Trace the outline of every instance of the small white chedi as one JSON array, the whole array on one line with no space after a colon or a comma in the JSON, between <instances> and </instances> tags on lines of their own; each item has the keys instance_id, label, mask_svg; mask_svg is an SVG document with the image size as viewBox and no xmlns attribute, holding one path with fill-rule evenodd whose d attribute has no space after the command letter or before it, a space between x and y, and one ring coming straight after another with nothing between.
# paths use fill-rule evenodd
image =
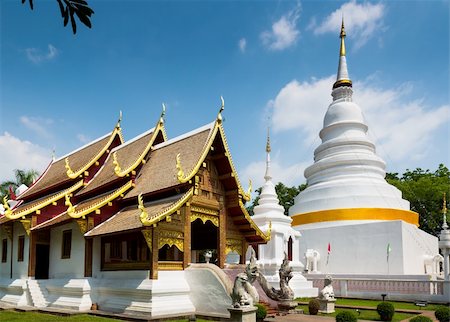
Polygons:
<instances>
[{"instance_id":1,"label":"small white chedi","mask_svg":"<svg viewBox=\"0 0 450 322\"><path fill-rule=\"evenodd\" d=\"M295 297L312 297L318 295L318 289L312 287L312 282L306 280L302 273L304 266L300 259L300 240L301 234L291 227L292 219L284 214L284 209L279 202L272 179L270 168L270 139L268 134L266 148L266 163L265 182L262 188L258 205L254 207L254 213L252 219L259 227L263 231L270 231L271 239L267 244L258 246L258 263L260 271L263 273L268 283L273 287L278 288L280 281L279 270L286 253L289 257L290 263L293 273L293 277L288 284L294 292Z\"/></svg>"},{"instance_id":2,"label":"small white chedi","mask_svg":"<svg viewBox=\"0 0 450 322\"><path fill-rule=\"evenodd\" d=\"M324 116L323 127L319 134L322 142L314 151L314 163L304 171L308 187L297 196L289 212L292 219L292 226L303 235L299 251L303 255L309 250L319 251L321 257L316 270L326 273L357 274L380 274L384 275L397 274L435 274L439 272L426 271L425 262L439 254L437 238L418 229L418 214L411 211L409 202L403 199L400 191L385 180L385 163L375 152L375 145L367 136L368 127L365 122L361 108L352 99L352 82L348 74L344 39L346 35L343 22L340 35L341 40L338 73L332 91L333 100ZM334 253L327 255L327 247L330 243Z\"/></svg>"}]
</instances>

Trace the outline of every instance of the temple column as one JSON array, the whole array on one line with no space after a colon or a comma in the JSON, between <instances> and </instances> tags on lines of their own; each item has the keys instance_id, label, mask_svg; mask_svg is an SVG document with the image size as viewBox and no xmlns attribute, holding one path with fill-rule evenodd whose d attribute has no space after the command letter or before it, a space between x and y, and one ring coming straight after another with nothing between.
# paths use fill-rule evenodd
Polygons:
<instances>
[{"instance_id":1,"label":"temple column","mask_svg":"<svg viewBox=\"0 0 450 322\"><path fill-rule=\"evenodd\" d=\"M226 211L224 206L222 202L220 205L219 214L218 247L217 255L218 257L218 265L220 268L224 268L225 264L226 256Z\"/></svg>"},{"instance_id":2,"label":"temple column","mask_svg":"<svg viewBox=\"0 0 450 322\"><path fill-rule=\"evenodd\" d=\"M158 262L159 252L158 245L159 235L159 231L157 227L153 227L152 240L151 258L150 267L150 279L158 279Z\"/></svg>"},{"instance_id":3,"label":"temple column","mask_svg":"<svg viewBox=\"0 0 450 322\"><path fill-rule=\"evenodd\" d=\"M183 210L184 214L184 236L183 265L183 269L186 269L187 267L191 261L191 210L190 205L191 204L187 203Z\"/></svg>"}]
</instances>

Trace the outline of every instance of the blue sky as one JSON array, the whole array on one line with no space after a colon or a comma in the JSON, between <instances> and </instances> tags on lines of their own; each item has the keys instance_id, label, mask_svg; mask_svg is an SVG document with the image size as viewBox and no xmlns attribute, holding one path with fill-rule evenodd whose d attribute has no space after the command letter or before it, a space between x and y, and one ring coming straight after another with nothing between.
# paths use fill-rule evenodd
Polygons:
<instances>
[{"instance_id":1,"label":"blue sky","mask_svg":"<svg viewBox=\"0 0 450 322\"><path fill-rule=\"evenodd\" d=\"M12 169L33 167L41 171L50 160L52 148L60 156L112 130L121 109L123 113L122 127L127 140L156 125L163 101L167 104L166 127L170 138L214 120L220 105L220 94L225 98L225 127L233 157L243 183L251 178L258 187L263 179L265 137L268 124L272 131L273 179L290 185L304 183L303 169L312 163L314 149L321 143L318 134L328 105L338 62L340 18L344 12L347 34L347 59L350 76L354 83L354 99L361 106L369 128L369 135L377 143L377 152L387 163L387 170L399 172L416 167L435 169L440 162L449 165L450 110L449 99L449 1L348 2L310 1L88 1L94 12L91 30L79 23L76 35L63 26L56 1L35 0L34 12L17 0L1 1L1 35L0 160L0 180L12 177Z\"/></svg>"}]
</instances>

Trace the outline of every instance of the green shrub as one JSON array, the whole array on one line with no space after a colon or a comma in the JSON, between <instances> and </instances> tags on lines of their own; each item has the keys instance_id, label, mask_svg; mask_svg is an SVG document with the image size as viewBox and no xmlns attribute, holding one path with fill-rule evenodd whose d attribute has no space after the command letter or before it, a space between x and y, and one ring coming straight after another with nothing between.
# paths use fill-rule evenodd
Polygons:
<instances>
[{"instance_id":1,"label":"green shrub","mask_svg":"<svg viewBox=\"0 0 450 322\"><path fill-rule=\"evenodd\" d=\"M435 317L441 322L446 322L450 321L450 309L449 307L441 306L435 311Z\"/></svg>"},{"instance_id":2,"label":"green shrub","mask_svg":"<svg viewBox=\"0 0 450 322\"><path fill-rule=\"evenodd\" d=\"M336 322L356 322L357 320L357 319L356 315L349 311L340 311L336 316Z\"/></svg>"},{"instance_id":3,"label":"green shrub","mask_svg":"<svg viewBox=\"0 0 450 322\"><path fill-rule=\"evenodd\" d=\"M254 305L257 307L256 315L256 319L259 320L264 320L267 315L267 310L265 306L261 304L258 303Z\"/></svg>"},{"instance_id":4,"label":"green shrub","mask_svg":"<svg viewBox=\"0 0 450 322\"><path fill-rule=\"evenodd\" d=\"M433 320L428 317L420 315L415 317L411 319L410 318L410 322L433 322Z\"/></svg>"},{"instance_id":5,"label":"green shrub","mask_svg":"<svg viewBox=\"0 0 450 322\"><path fill-rule=\"evenodd\" d=\"M316 299L311 299L308 304L309 314L312 315L317 315L320 307L320 302Z\"/></svg>"},{"instance_id":6,"label":"green shrub","mask_svg":"<svg viewBox=\"0 0 450 322\"><path fill-rule=\"evenodd\" d=\"M380 302L377 307L377 311L380 317L380 320L383 321L392 321L395 311L394 307L391 303L387 302Z\"/></svg>"}]
</instances>

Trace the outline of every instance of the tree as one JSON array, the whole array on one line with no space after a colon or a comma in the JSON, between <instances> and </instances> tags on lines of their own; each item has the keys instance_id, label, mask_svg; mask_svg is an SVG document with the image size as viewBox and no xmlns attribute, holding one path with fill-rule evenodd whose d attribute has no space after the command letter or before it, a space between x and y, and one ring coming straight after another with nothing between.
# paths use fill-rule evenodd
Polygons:
<instances>
[{"instance_id":1,"label":"tree","mask_svg":"<svg viewBox=\"0 0 450 322\"><path fill-rule=\"evenodd\" d=\"M419 213L419 227L423 230L433 235L437 236L441 230L443 217L442 213L443 203L443 193L450 195L450 170L441 163L437 170L432 172L418 168L412 171L408 169L400 178L398 173L388 173L386 176L387 181L402 191L403 198L409 201L411 206L411 210Z\"/></svg>"},{"instance_id":2,"label":"tree","mask_svg":"<svg viewBox=\"0 0 450 322\"><path fill-rule=\"evenodd\" d=\"M35 170L22 170L16 169L14 171L15 177L15 181L10 180L4 182L0 184L0 197L2 202L4 196L8 196L8 198L11 198L10 193L10 186L14 192L19 186L23 184L30 187L40 174Z\"/></svg>"},{"instance_id":3,"label":"tree","mask_svg":"<svg viewBox=\"0 0 450 322\"><path fill-rule=\"evenodd\" d=\"M72 29L74 34L76 34L76 23L74 15L76 15L83 24L89 28L91 28L91 24L90 19L91 16L94 12L89 6L87 2L83 0L56 0L59 6L62 18L63 18L64 27L67 26L70 17ZM33 0L28 0L31 10L34 10L34 5ZM23 5L27 0L22 0Z\"/></svg>"},{"instance_id":4,"label":"tree","mask_svg":"<svg viewBox=\"0 0 450 322\"><path fill-rule=\"evenodd\" d=\"M307 186L306 184L302 184L297 187L295 186L291 187L287 187L287 186L280 182L276 184L275 188L280 204L284 207L285 211L284 210L285 215L288 215L288 211L290 207L294 204L294 199L300 192L304 190ZM253 201L251 205L247 207L247 209L250 215L254 214L253 208L258 204L262 188L261 186L260 188L256 189L257 197Z\"/></svg>"}]
</instances>

